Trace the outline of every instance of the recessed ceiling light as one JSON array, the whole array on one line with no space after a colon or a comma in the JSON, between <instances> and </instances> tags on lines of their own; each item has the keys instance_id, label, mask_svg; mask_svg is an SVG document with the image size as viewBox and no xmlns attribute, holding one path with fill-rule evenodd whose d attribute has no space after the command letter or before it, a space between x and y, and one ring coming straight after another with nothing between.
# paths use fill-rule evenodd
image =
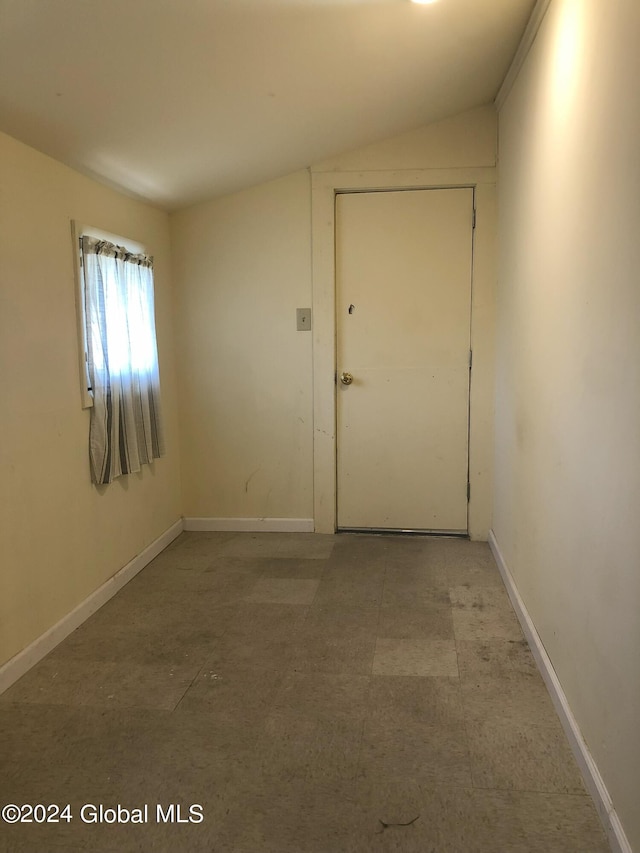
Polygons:
<instances>
[{"instance_id":1,"label":"recessed ceiling light","mask_svg":"<svg viewBox=\"0 0 640 853\"><path fill-rule=\"evenodd\" d=\"M431 4L438 1L436 0L412 0L410 1L416 4L423 5L425 5Z\"/></svg>"}]
</instances>

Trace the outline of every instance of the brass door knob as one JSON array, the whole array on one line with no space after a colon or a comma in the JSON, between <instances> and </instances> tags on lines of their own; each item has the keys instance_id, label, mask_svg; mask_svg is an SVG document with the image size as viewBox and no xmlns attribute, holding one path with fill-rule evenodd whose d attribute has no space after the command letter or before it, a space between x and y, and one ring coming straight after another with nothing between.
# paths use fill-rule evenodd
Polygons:
<instances>
[{"instance_id":1,"label":"brass door knob","mask_svg":"<svg viewBox=\"0 0 640 853\"><path fill-rule=\"evenodd\" d=\"M354 378L352 374L348 372L342 372L340 375L340 379L341 383L345 385L349 385L353 383Z\"/></svg>"}]
</instances>

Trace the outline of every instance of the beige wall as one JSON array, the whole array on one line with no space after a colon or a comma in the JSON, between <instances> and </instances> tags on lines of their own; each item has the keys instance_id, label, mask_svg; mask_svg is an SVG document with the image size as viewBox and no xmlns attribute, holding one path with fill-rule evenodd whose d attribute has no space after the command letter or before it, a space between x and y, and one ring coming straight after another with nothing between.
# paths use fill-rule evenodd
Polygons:
<instances>
[{"instance_id":1,"label":"beige wall","mask_svg":"<svg viewBox=\"0 0 640 853\"><path fill-rule=\"evenodd\" d=\"M444 169L474 167L494 167L496 163L496 114L493 106L483 106L444 119L389 139L383 140L354 151L350 151L313 165L312 172L341 172L391 170L399 169L406 170L430 168Z\"/></svg>"},{"instance_id":2,"label":"beige wall","mask_svg":"<svg viewBox=\"0 0 640 853\"><path fill-rule=\"evenodd\" d=\"M0 135L0 384L3 400L0 410L0 504L2 515L0 543L0 665L51 627L167 529L181 516L169 269L168 216L99 185L5 135ZM72 218L142 242L156 258L156 306L162 390L166 418L168 455L137 475L125 477L99 490L91 484L88 459L89 412L81 408L76 327L75 288L70 223Z\"/></svg>"},{"instance_id":3,"label":"beige wall","mask_svg":"<svg viewBox=\"0 0 640 853\"><path fill-rule=\"evenodd\" d=\"M312 518L312 444L311 333L296 331L296 308L311 307L310 246L310 188L308 172L302 171L272 182L173 214L171 222L175 277L179 307L177 333L185 517L226 518Z\"/></svg>"},{"instance_id":4,"label":"beige wall","mask_svg":"<svg viewBox=\"0 0 640 853\"><path fill-rule=\"evenodd\" d=\"M637 36L640 31L640 4L635 0L552 0L536 41L499 116L500 257L494 534L548 653L634 849L640 850L640 739L637 732L640 715L640 442L640 239L640 103L636 91L640 70Z\"/></svg>"}]
</instances>

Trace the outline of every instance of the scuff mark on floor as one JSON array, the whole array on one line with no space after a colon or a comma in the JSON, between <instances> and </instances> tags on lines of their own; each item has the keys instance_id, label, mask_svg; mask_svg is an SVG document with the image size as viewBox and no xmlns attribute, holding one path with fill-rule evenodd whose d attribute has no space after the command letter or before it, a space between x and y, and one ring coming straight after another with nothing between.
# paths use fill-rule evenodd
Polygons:
<instances>
[{"instance_id":1,"label":"scuff mark on floor","mask_svg":"<svg viewBox=\"0 0 640 853\"><path fill-rule=\"evenodd\" d=\"M387 828L392 827L404 827L409 826L416 822L420 817L420 813L414 818L407 822L386 822L381 819L377 819L382 826L382 828L375 834L382 834Z\"/></svg>"}]
</instances>

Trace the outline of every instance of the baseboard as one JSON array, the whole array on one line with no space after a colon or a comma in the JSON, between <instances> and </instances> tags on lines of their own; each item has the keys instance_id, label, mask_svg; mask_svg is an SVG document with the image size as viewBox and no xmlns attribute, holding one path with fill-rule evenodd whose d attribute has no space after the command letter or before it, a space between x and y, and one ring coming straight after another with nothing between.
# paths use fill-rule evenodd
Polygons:
<instances>
[{"instance_id":1,"label":"baseboard","mask_svg":"<svg viewBox=\"0 0 640 853\"><path fill-rule=\"evenodd\" d=\"M7 689L44 657L111 598L179 535L184 528L181 518L152 543L69 613L24 649L0 667L0 693Z\"/></svg>"},{"instance_id":2,"label":"baseboard","mask_svg":"<svg viewBox=\"0 0 640 853\"><path fill-rule=\"evenodd\" d=\"M294 518L208 518L186 517L184 521L184 530L189 531L234 532L314 532L314 519Z\"/></svg>"},{"instance_id":3,"label":"baseboard","mask_svg":"<svg viewBox=\"0 0 640 853\"><path fill-rule=\"evenodd\" d=\"M615 810L610 796L596 764L585 742L554 668L503 557L493 531L489 532L489 543L513 606L546 685L584 779L587 788L593 799L608 837L613 853L634 853Z\"/></svg>"}]
</instances>

